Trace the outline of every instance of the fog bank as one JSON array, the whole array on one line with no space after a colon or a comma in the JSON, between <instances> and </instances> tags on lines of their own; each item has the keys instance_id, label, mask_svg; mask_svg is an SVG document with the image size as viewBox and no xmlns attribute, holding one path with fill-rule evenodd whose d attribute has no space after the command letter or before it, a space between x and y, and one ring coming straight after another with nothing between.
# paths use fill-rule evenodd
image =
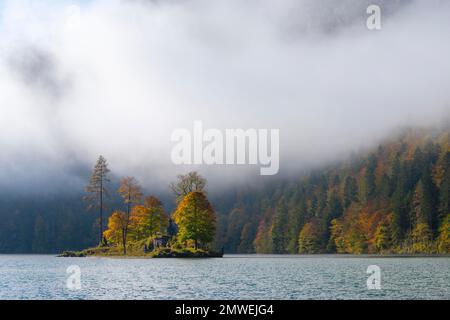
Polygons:
<instances>
[{"instance_id":1,"label":"fog bank","mask_svg":"<svg viewBox=\"0 0 450 320\"><path fill-rule=\"evenodd\" d=\"M259 174L259 167L177 166L170 163L171 133L178 128L192 129L194 120L201 120L206 128L246 128L280 129L280 176L287 175L330 161L350 152L376 143L401 126L433 126L448 116L450 107L450 3L446 1L390 1L274 0L106 1L55 1L5 0L0 8L0 186L17 186L22 189L55 186L68 181L73 187L82 186L84 170L93 166L99 154L105 155L115 175L136 175L147 188L161 190L179 173L195 168L211 179L211 184L250 180ZM366 7L374 2L382 7L382 30L371 31L366 28Z\"/></svg>"}]
</instances>

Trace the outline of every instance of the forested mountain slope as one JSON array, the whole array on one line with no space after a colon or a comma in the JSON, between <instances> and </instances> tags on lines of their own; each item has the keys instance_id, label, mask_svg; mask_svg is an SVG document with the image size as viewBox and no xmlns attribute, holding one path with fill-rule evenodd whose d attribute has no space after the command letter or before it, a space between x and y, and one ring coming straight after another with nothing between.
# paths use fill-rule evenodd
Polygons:
<instances>
[{"instance_id":1,"label":"forested mountain slope","mask_svg":"<svg viewBox=\"0 0 450 320\"><path fill-rule=\"evenodd\" d=\"M433 253L450 253L450 130L407 130L397 138L382 144L375 150L363 156L354 157L349 161L321 170L315 171L293 183L281 183L256 193L249 191L238 193L234 200L236 204L227 215L222 216L221 232L219 243L224 245L227 252L288 253Z\"/></svg>"}]
</instances>

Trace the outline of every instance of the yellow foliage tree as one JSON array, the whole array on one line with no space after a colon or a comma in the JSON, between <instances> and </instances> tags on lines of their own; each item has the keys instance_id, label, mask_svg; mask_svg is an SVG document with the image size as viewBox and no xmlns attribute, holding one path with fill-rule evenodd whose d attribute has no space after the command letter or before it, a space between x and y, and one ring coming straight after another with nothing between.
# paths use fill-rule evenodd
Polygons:
<instances>
[{"instance_id":1,"label":"yellow foliage tree","mask_svg":"<svg viewBox=\"0 0 450 320\"><path fill-rule=\"evenodd\" d=\"M119 245L126 246L126 238L127 234L126 230L128 226L128 221L126 213L119 211L115 211L109 219L108 222L108 229L104 233L105 238L110 242L115 243L113 244Z\"/></svg>"},{"instance_id":2,"label":"yellow foliage tree","mask_svg":"<svg viewBox=\"0 0 450 320\"><path fill-rule=\"evenodd\" d=\"M386 218L385 220L381 221L377 227L376 229L374 239L375 237L375 246L378 252L383 252L388 249L391 245L390 233L388 221Z\"/></svg>"},{"instance_id":3,"label":"yellow foliage tree","mask_svg":"<svg viewBox=\"0 0 450 320\"><path fill-rule=\"evenodd\" d=\"M345 244L345 240L343 232L343 226L341 222L337 219L332 219L330 229L331 233L331 237L332 241L334 241L337 253L345 253L346 251Z\"/></svg>"},{"instance_id":4,"label":"yellow foliage tree","mask_svg":"<svg viewBox=\"0 0 450 320\"><path fill-rule=\"evenodd\" d=\"M427 223L418 223L414 229L411 236L412 238L412 248L414 253L434 253L433 235L431 230Z\"/></svg>"},{"instance_id":5,"label":"yellow foliage tree","mask_svg":"<svg viewBox=\"0 0 450 320\"><path fill-rule=\"evenodd\" d=\"M216 218L214 210L203 192L189 192L179 204L173 216L174 219L179 228L178 235L178 239L183 242L187 242L189 240L193 240L196 250L200 243L205 244L210 243L214 238L216 227Z\"/></svg>"},{"instance_id":6,"label":"yellow foliage tree","mask_svg":"<svg viewBox=\"0 0 450 320\"><path fill-rule=\"evenodd\" d=\"M313 221L306 223L302 229L299 235L298 243L299 247L299 253L319 253L321 249L322 245L323 228L321 228L319 221L313 220Z\"/></svg>"},{"instance_id":7,"label":"yellow foliage tree","mask_svg":"<svg viewBox=\"0 0 450 320\"><path fill-rule=\"evenodd\" d=\"M450 214L448 214L444 219L439 230L440 232L438 240L437 239L438 249L439 253L449 253L450 251Z\"/></svg>"},{"instance_id":8,"label":"yellow foliage tree","mask_svg":"<svg viewBox=\"0 0 450 320\"><path fill-rule=\"evenodd\" d=\"M333 220L330 227L331 237L334 240L337 252L341 253L362 254L367 248L367 235L372 228L372 224L367 214L363 212L358 211L358 208L351 208L343 217Z\"/></svg>"}]
</instances>

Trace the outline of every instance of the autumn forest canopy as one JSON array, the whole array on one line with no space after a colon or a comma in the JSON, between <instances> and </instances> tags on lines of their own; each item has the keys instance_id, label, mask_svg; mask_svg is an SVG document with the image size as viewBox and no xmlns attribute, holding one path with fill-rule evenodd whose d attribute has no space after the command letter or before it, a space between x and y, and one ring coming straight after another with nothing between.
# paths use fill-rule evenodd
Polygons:
<instances>
[{"instance_id":1,"label":"autumn forest canopy","mask_svg":"<svg viewBox=\"0 0 450 320\"><path fill-rule=\"evenodd\" d=\"M373 253L404 253L408 254L433 253L450 253L450 137L448 131L436 133L410 130L406 132L398 139L382 145L363 157L357 157L345 163L323 170L316 171L294 183L282 185L255 201L244 201L233 209L229 216L225 236L230 237L233 233L233 226L239 225L239 221L250 220L243 223L241 229L235 228L231 243L237 251L251 251L261 253L348 253L352 254Z\"/></svg>"}]
</instances>

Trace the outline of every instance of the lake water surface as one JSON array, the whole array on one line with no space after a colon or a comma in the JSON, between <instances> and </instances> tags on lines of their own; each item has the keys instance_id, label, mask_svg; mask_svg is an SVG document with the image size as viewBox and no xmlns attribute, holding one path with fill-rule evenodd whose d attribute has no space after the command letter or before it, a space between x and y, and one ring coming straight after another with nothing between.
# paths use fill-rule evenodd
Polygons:
<instances>
[{"instance_id":1,"label":"lake water surface","mask_svg":"<svg viewBox=\"0 0 450 320\"><path fill-rule=\"evenodd\" d=\"M450 257L416 257L402 258L394 257L384 258L376 257L323 255L309 256L226 255L223 259L123 259L101 258L59 258L48 255L0 255L0 299L450 299ZM381 290L367 290L367 267L376 264L381 269ZM68 278L67 267L77 264L81 271L81 290L68 290L66 283Z\"/></svg>"}]
</instances>

